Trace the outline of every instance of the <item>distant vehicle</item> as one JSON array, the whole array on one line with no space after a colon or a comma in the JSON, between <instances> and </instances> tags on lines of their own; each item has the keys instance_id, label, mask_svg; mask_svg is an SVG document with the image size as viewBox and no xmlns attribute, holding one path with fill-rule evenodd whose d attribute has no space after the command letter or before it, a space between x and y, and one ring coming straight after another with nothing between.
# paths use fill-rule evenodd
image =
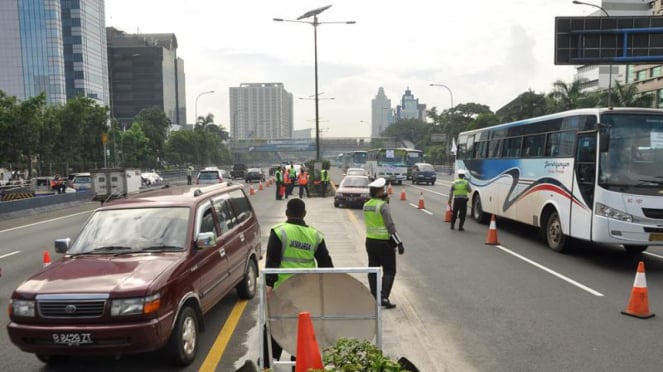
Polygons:
<instances>
[{"instance_id":1,"label":"distant vehicle","mask_svg":"<svg viewBox=\"0 0 663 372\"><path fill-rule=\"evenodd\" d=\"M71 182L71 187L77 191L88 190L91 188L92 181L91 177L91 173L87 172L83 173L76 173Z\"/></svg>"},{"instance_id":2,"label":"distant vehicle","mask_svg":"<svg viewBox=\"0 0 663 372\"><path fill-rule=\"evenodd\" d=\"M221 170L215 167L207 167L199 172L196 178L196 184L213 184L225 182L224 181Z\"/></svg>"},{"instance_id":3,"label":"distant vehicle","mask_svg":"<svg viewBox=\"0 0 663 372\"><path fill-rule=\"evenodd\" d=\"M250 183L254 181L259 182L265 182L265 175L262 169L260 168L249 168L246 173L245 180L246 183Z\"/></svg>"},{"instance_id":4,"label":"distant vehicle","mask_svg":"<svg viewBox=\"0 0 663 372\"><path fill-rule=\"evenodd\" d=\"M262 257L260 226L253 208L241 185L229 186L222 184L204 187L189 185L154 191L130 201L121 200L112 202L94 212L75 239L59 239L55 241L55 251L64 255L22 283L14 290L9 301L9 320L7 330L10 340L22 351L35 354L38 359L47 364L56 364L69 356L136 354L163 349L165 355L173 364L186 365L193 363L201 344L200 332L204 331L205 316L217 303L234 290L239 298L250 299L255 296L259 262ZM154 366L153 371L167 368Z\"/></svg>"},{"instance_id":5,"label":"distant vehicle","mask_svg":"<svg viewBox=\"0 0 663 372\"><path fill-rule=\"evenodd\" d=\"M401 184L407 177L408 168L407 164L408 160L408 149L404 148L377 148L368 151L368 159L366 165L370 178L376 179L381 177L391 184Z\"/></svg>"},{"instance_id":6,"label":"distant vehicle","mask_svg":"<svg viewBox=\"0 0 663 372\"><path fill-rule=\"evenodd\" d=\"M348 176L344 177L337 189L334 198L334 206L338 207L342 205L350 207L355 206L363 206L364 203L370 199L369 192L369 178L366 176Z\"/></svg>"},{"instance_id":7,"label":"distant vehicle","mask_svg":"<svg viewBox=\"0 0 663 372\"><path fill-rule=\"evenodd\" d=\"M348 168L345 174L347 176L368 176L368 173L366 169L360 168Z\"/></svg>"},{"instance_id":8,"label":"distant vehicle","mask_svg":"<svg viewBox=\"0 0 663 372\"><path fill-rule=\"evenodd\" d=\"M105 201L121 197L126 197L127 195L139 192L142 182L141 172L137 169L113 168L102 168L91 172L93 200Z\"/></svg>"},{"instance_id":9,"label":"distant vehicle","mask_svg":"<svg viewBox=\"0 0 663 372\"><path fill-rule=\"evenodd\" d=\"M155 172L145 172L141 174L141 176L144 184L149 186L160 185L163 183L163 179L160 175Z\"/></svg>"},{"instance_id":10,"label":"distant vehicle","mask_svg":"<svg viewBox=\"0 0 663 372\"><path fill-rule=\"evenodd\" d=\"M247 168L245 164L234 164L231 170L230 174L232 179L244 179L246 175Z\"/></svg>"},{"instance_id":11,"label":"distant vehicle","mask_svg":"<svg viewBox=\"0 0 663 372\"><path fill-rule=\"evenodd\" d=\"M411 175L411 179L413 184L417 184L424 183L434 185L436 181L436 172L434 168L431 164L427 163L417 163L410 167Z\"/></svg>"},{"instance_id":12,"label":"distant vehicle","mask_svg":"<svg viewBox=\"0 0 663 372\"><path fill-rule=\"evenodd\" d=\"M341 160L343 169L354 168L361 168L365 167L368 156L368 151L352 151L348 152L338 155Z\"/></svg>"}]
</instances>

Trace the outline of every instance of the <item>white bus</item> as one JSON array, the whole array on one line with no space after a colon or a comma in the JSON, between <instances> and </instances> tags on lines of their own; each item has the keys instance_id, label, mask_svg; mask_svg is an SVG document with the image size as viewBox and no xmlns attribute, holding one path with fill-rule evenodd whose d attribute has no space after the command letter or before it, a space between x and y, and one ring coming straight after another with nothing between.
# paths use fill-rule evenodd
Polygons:
<instances>
[{"instance_id":1,"label":"white bus","mask_svg":"<svg viewBox=\"0 0 663 372\"><path fill-rule=\"evenodd\" d=\"M552 250L563 251L568 248L568 237L599 243L620 244L629 252L638 253L653 245L663 245L663 134L663 111L651 109L617 108L613 109L580 109L459 133L456 169L466 169L473 189L470 199L473 219L485 223L492 214L539 227L545 241Z\"/></svg>"},{"instance_id":2,"label":"white bus","mask_svg":"<svg viewBox=\"0 0 663 372\"><path fill-rule=\"evenodd\" d=\"M342 167L345 171L349 168L365 168L368 155L368 151L363 151L357 150L359 151L352 151L341 154L340 153L338 157L342 159Z\"/></svg>"},{"instance_id":3,"label":"white bus","mask_svg":"<svg viewBox=\"0 0 663 372\"><path fill-rule=\"evenodd\" d=\"M380 148L368 150L368 158L366 164L366 168L371 179L382 177L386 179L386 181L392 184L401 184L407 177L407 168L408 153L405 148Z\"/></svg>"}]
</instances>

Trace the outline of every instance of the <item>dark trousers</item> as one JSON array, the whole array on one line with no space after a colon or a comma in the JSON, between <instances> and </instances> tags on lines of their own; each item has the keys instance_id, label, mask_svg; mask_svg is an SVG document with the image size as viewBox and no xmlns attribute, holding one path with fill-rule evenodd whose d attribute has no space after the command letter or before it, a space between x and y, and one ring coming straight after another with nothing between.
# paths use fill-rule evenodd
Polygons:
<instances>
[{"instance_id":1,"label":"dark trousers","mask_svg":"<svg viewBox=\"0 0 663 372\"><path fill-rule=\"evenodd\" d=\"M327 188L328 184L328 181L322 181L321 184L321 189L322 197L326 197Z\"/></svg>"},{"instance_id":2,"label":"dark trousers","mask_svg":"<svg viewBox=\"0 0 663 372\"><path fill-rule=\"evenodd\" d=\"M306 196L309 197L309 195L308 184L300 184L299 187L299 197L300 199L303 198L304 191L306 192Z\"/></svg>"},{"instance_id":3,"label":"dark trousers","mask_svg":"<svg viewBox=\"0 0 663 372\"><path fill-rule=\"evenodd\" d=\"M282 183L281 182L277 182L275 183L276 187L276 195L275 193L276 200L281 200L282 198L282 196L280 194L280 189L282 185Z\"/></svg>"},{"instance_id":4,"label":"dark trousers","mask_svg":"<svg viewBox=\"0 0 663 372\"><path fill-rule=\"evenodd\" d=\"M468 198L453 198L453 207L451 221L451 226L454 226L455 222L458 217L459 220L459 228L463 227L465 221L467 210L467 206Z\"/></svg>"},{"instance_id":5,"label":"dark trousers","mask_svg":"<svg viewBox=\"0 0 663 372\"><path fill-rule=\"evenodd\" d=\"M292 195L292 192L294 187L294 183L290 182L292 183L286 184L285 198L286 198L287 200L288 196Z\"/></svg>"},{"instance_id":6,"label":"dark trousers","mask_svg":"<svg viewBox=\"0 0 663 372\"><path fill-rule=\"evenodd\" d=\"M191 185L192 183L192 177L191 175L187 175L187 185Z\"/></svg>"},{"instance_id":7,"label":"dark trousers","mask_svg":"<svg viewBox=\"0 0 663 372\"><path fill-rule=\"evenodd\" d=\"M263 368L271 368L271 360L269 359L269 355L267 342L267 329L265 325L263 332L263 340L264 344L263 357ZM274 360L279 361L282 353L283 349L273 337L271 337L272 356ZM291 361L295 361L297 359L293 356L290 357ZM293 369L294 372L294 366Z\"/></svg>"},{"instance_id":8,"label":"dark trousers","mask_svg":"<svg viewBox=\"0 0 663 372\"><path fill-rule=\"evenodd\" d=\"M391 246L388 240L379 240L366 238L365 242L366 250L368 257L368 267L382 267L383 271L382 286L380 294L382 298L389 298L389 297L396 273L396 255L394 247ZM377 280L375 274L368 274L369 285L372 293L375 297L377 294Z\"/></svg>"}]
</instances>

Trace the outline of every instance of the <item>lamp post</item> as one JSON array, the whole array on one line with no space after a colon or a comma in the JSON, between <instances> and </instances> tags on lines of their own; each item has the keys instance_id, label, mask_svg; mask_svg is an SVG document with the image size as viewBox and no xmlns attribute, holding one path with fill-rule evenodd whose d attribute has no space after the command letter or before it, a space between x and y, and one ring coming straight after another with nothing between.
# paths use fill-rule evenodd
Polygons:
<instances>
[{"instance_id":1,"label":"lamp post","mask_svg":"<svg viewBox=\"0 0 663 372\"><path fill-rule=\"evenodd\" d=\"M610 17L610 14L602 7L601 6L577 0L573 0L572 3L578 5L584 5L596 8L600 10L608 17ZM608 107L611 107L612 84L612 64L613 63L609 64L609 76L608 97Z\"/></svg>"},{"instance_id":2,"label":"lamp post","mask_svg":"<svg viewBox=\"0 0 663 372\"><path fill-rule=\"evenodd\" d=\"M331 5L327 5L307 12L295 20L288 20L280 18L275 18L272 20L279 22L287 22L306 23L312 25L314 29L314 59L315 81L315 93L314 97L315 101L316 131L316 161L320 161L319 116L319 104L318 81L317 45L317 26L323 24L355 24L355 21L331 22L319 22L317 16L324 11L331 7ZM301 20L312 16L314 21L303 21Z\"/></svg>"},{"instance_id":3,"label":"lamp post","mask_svg":"<svg viewBox=\"0 0 663 372\"><path fill-rule=\"evenodd\" d=\"M452 91L447 85L439 83L431 83L430 86L442 87L446 89L449 92L451 105L450 110L453 109L454 105L453 100L453 95ZM450 127L448 133L449 137L447 140L447 149L449 150L449 154L452 155L451 152L451 148L450 144L452 140L453 141L451 129ZM452 165L450 160L450 167Z\"/></svg>"},{"instance_id":4,"label":"lamp post","mask_svg":"<svg viewBox=\"0 0 663 372\"><path fill-rule=\"evenodd\" d=\"M198 122L198 100L202 95L215 93L214 89L210 91L206 91L199 94L198 95L196 98L195 103L195 124L199 123Z\"/></svg>"}]
</instances>

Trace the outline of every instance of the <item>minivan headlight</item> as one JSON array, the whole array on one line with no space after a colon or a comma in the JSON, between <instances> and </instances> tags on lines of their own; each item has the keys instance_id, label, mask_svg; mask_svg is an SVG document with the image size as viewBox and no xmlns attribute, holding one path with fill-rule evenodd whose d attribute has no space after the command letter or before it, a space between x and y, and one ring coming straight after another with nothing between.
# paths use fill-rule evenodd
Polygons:
<instances>
[{"instance_id":1,"label":"minivan headlight","mask_svg":"<svg viewBox=\"0 0 663 372\"><path fill-rule=\"evenodd\" d=\"M112 300L111 305L111 316L125 316L145 314L149 314L158 311L160 307L160 294L158 293L150 296L137 298L117 299Z\"/></svg>"},{"instance_id":2,"label":"minivan headlight","mask_svg":"<svg viewBox=\"0 0 663 372\"><path fill-rule=\"evenodd\" d=\"M10 315L18 316L23 317L35 317L35 301L31 300L24 300L10 299L9 309Z\"/></svg>"},{"instance_id":3,"label":"minivan headlight","mask_svg":"<svg viewBox=\"0 0 663 372\"><path fill-rule=\"evenodd\" d=\"M627 213L622 211L597 202L596 205L595 212L597 215L617 220L625 222L633 222L633 216Z\"/></svg>"}]
</instances>

